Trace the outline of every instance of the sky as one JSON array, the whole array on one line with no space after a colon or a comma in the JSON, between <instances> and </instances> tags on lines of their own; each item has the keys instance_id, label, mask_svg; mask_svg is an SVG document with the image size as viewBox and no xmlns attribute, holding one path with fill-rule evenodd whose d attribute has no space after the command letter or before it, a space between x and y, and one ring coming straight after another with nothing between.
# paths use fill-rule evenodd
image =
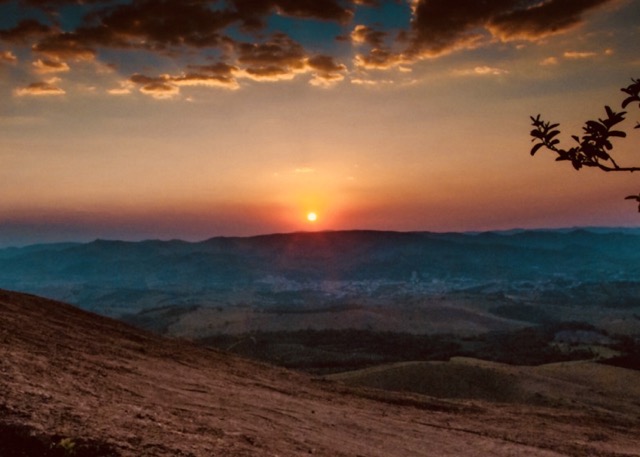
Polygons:
<instances>
[{"instance_id":1,"label":"sky","mask_svg":"<svg viewBox=\"0 0 640 457\"><path fill-rule=\"evenodd\" d=\"M586 226L640 226L637 204L623 198L640 190L638 174L606 173L591 169L576 171L544 150L530 157L530 114L561 123L563 144L569 145L586 120L603 116L605 104L619 111L623 96L619 89L640 76L640 0L115 0L0 0L0 246L63 241L169 239L200 240L215 236L239 236L307 230L369 229L411 231L465 231ZM619 165L639 165L639 107L630 105L623 128L630 136L615 141L614 155Z\"/></svg>"}]
</instances>

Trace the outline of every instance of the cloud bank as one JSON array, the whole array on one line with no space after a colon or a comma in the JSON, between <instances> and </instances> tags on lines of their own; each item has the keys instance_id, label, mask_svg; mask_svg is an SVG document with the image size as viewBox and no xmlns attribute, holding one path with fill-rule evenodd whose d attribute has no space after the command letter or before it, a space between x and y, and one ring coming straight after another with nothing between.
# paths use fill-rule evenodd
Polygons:
<instances>
[{"instance_id":1,"label":"cloud bank","mask_svg":"<svg viewBox=\"0 0 640 457\"><path fill-rule=\"evenodd\" d=\"M0 16L7 5L18 3L21 16L6 20L0 31L0 64L17 64L18 56L29 55L31 74L70 73L74 63L95 62L112 65L121 76L120 86L108 89L113 95L127 95L134 86L139 92L158 98L172 98L179 94L182 87L197 86L236 90L246 83L287 81L300 77L317 86L331 86L347 78L352 72L407 67L420 61L498 43L536 42L581 26L591 12L615 0L222 0L135 0L127 2L108 0L0 0ZM365 23L359 13L378 9L390 4L408 18L404 27L385 25L385 21ZM37 81L18 89L15 94L65 94L55 85ZM163 62L167 68L152 70L154 59ZM297 32L308 29L313 31L305 35ZM354 73L353 80L362 78Z\"/></svg>"}]
</instances>

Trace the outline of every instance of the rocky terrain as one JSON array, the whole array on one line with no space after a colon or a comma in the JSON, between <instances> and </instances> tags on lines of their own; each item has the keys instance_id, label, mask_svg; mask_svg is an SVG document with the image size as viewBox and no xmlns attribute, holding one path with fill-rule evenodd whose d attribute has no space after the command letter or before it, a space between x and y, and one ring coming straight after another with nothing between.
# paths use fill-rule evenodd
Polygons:
<instances>
[{"instance_id":1,"label":"rocky terrain","mask_svg":"<svg viewBox=\"0 0 640 457\"><path fill-rule=\"evenodd\" d=\"M490 365L460 370L460 361L432 370L419 366L428 372L458 380L457 386L484 378L483 386L514 385L512 397L500 398L459 386L458 395L412 390L393 392L398 385L381 386L391 390L377 390L354 381L318 378L251 361L177 339L165 339L61 303L24 294L0 291L0 456L42 456L288 456L313 455L332 457L381 456L587 456L616 457L640 455L637 433L640 429L639 372L620 368L589 365L541 368L535 372ZM479 368L486 376L478 378Z\"/></svg>"}]
</instances>

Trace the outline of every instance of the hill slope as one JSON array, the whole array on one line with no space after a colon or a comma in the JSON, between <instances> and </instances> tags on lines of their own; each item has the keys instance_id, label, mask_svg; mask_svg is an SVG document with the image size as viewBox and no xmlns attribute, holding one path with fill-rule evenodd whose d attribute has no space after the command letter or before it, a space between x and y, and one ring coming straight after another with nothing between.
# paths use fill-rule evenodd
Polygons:
<instances>
[{"instance_id":1,"label":"hill slope","mask_svg":"<svg viewBox=\"0 0 640 457\"><path fill-rule=\"evenodd\" d=\"M106 318L93 315L64 304L27 295L0 291L0 455L7 457L22 455L131 456L297 456L310 454L325 456L542 456L581 455L608 456L637 455L638 420L605 410L576 410L525 405L498 405L486 402L459 400L444 401L413 394L394 394L371 390L360 390L244 360L177 340L161 339Z\"/></svg>"},{"instance_id":2,"label":"hill slope","mask_svg":"<svg viewBox=\"0 0 640 457\"><path fill-rule=\"evenodd\" d=\"M412 362L383 365L365 369L335 374L328 377L352 385L365 386L388 390L413 392L440 398L478 399L502 403L563 405L575 408L608 410L612 413L632 418L640 416L640 372L600 364L590 361L574 361L532 366L517 366L463 357L455 357L447 362Z\"/></svg>"}]
</instances>

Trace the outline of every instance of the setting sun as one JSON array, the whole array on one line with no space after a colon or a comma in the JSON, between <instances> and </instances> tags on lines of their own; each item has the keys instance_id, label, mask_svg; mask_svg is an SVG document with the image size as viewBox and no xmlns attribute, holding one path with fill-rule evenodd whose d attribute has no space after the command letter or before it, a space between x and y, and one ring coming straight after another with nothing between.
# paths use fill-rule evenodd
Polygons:
<instances>
[{"instance_id":1,"label":"setting sun","mask_svg":"<svg viewBox=\"0 0 640 457\"><path fill-rule=\"evenodd\" d=\"M315 222L317 219L317 214L314 212L309 212L307 215L307 220L310 222Z\"/></svg>"}]
</instances>

